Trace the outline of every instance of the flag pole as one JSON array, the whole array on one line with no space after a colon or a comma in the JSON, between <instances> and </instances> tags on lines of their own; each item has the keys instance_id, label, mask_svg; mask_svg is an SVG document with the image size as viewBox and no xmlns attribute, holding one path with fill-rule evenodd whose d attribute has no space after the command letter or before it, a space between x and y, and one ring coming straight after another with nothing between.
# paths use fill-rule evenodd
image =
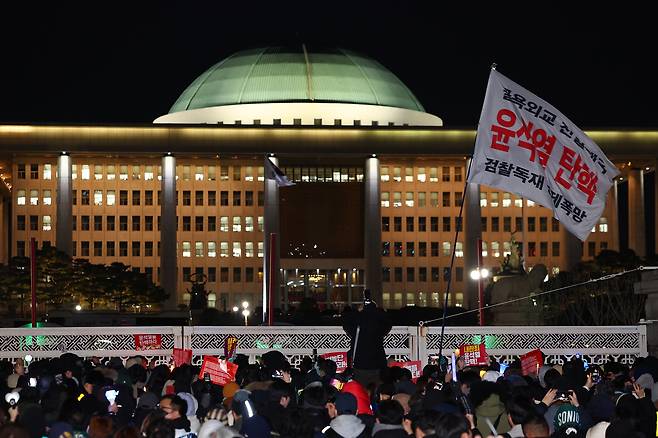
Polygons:
<instances>
[{"instance_id":1,"label":"flag pole","mask_svg":"<svg viewBox=\"0 0 658 438\"><path fill-rule=\"evenodd\" d=\"M471 157L468 166L465 181L462 200L460 207L453 243L451 261L449 269L449 277L443 304L443 313L438 355L440 359L442 355L445 326L447 311L447 307L450 290L452 282L452 272L454 264L456 252L456 245L460 229L462 226L463 208L466 200L468 183L468 179L473 160Z\"/></svg>"},{"instance_id":2,"label":"flag pole","mask_svg":"<svg viewBox=\"0 0 658 438\"><path fill-rule=\"evenodd\" d=\"M276 233L269 233L269 270L270 271L269 280L267 302L267 326L274 326L274 295L276 286L276 276L272 274L275 268L275 257Z\"/></svg>"}]
</instances>

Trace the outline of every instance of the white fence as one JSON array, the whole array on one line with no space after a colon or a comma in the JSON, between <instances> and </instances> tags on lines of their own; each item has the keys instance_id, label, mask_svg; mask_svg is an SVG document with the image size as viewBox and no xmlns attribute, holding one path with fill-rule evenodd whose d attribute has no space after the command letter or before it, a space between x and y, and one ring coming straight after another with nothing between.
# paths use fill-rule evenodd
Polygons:
<instances>
[{"instance_id":1,"label":"white fence","mask_svg":"<svg viewBox=\"0 0 658 438\"><path fill-rule=\"evenodd\" d=\"M200 363L202 355L223 355L225 339L232 335L238 339L237 352L248 355L252 361L258 356L271 349L280 350L294 365L317 349L318 353L346 351L350 340L339 326L285 326L265 327L203 326L181 327L165 326L161 327L100 327L0 329L0 358L12 360L29 355L35 358L56 357L65 352L71 352L83 357L98 356L103 358L114 357L126 358L140 353L156 363L169 363L173 347L193 349L194 363ZM499 360L507 362L532 349L539 348L548 355L547 363L560 363L579 353L591 363L603 363L611 358L626 363L632 362L635 357L647 355L646 326L573 327L543 326L515 327L446 327L443 343L443 352L449 352L464 344L485 344L488 353ZM440 327L428 328L395 326L385 339L385 347L388 355L397 359L420 360L425 363L429 355L437 353L440 341ZM135 351L135 334L160 334L161 348L157 350Z\"/></svg>"}]
</instances>

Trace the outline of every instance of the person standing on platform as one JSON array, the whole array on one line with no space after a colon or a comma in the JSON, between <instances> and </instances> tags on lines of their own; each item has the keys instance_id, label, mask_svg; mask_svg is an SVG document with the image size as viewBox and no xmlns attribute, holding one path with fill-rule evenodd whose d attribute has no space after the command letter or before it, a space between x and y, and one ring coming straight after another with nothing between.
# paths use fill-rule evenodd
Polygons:
<instances>
[{"instance_id":1,"label":"person standing on platform","mask_svg":"<svg viewBox=\"0 0 658 438\"><path fill-rule=\"evenodd\" d=\"M350 339L350 349L348 353L348 361L354 371L354 378L366 388L371 383L379 381L379 372L387 366L387 360L384 345L384 337L390 332L392 325L388 316L384 310L378 307L371 297L370 292L367 288L364 292L364 301L357 311L344 312L342 322L343 328Z\"/></svg>"}]
</instances>

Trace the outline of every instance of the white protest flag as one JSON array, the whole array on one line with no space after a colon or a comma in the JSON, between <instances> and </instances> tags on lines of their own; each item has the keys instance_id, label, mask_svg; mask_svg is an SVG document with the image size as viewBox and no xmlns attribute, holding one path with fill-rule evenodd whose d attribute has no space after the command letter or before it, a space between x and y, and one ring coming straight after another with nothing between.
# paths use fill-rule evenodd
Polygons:
<instances>
[{"instance_id":1,"label":"white protest flag","mask_svg":"<svg viewBox=\"0 0 658 438\"><path fill-rule=\"evenodd\" d=\"M277 185L281 187L293 186L296 183L291 182L283 172L266 156L265 163L265 174L266 178L276 181Z\"/></svg>"},{"instance_id":2,"label":"white protest flag","mask_svg":"<svg viewBox=\"0 0 658 438\"><path fill-rule=\"evenodd\" d=\"M494 187L523 196L551 209L554 215L569 231L580 239L585 240L603 212L606 195L619 171L592 140L559 111L547 102L492 69L489 78L485 99L479 123L473 161L468 181Z\"/></svg>"}]
</instances>

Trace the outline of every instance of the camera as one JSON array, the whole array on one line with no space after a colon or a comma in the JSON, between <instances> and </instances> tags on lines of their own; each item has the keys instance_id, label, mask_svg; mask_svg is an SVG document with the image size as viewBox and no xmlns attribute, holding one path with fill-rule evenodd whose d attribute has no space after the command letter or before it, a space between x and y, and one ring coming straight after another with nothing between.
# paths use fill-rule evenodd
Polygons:
<instances>
[{"instance_id":1,"label":"camera","mask_svg":"<svg viewBox=\"0 0 658 438\"><path fill-rule=\"evenodd\" d=\"M372 297L370 289L365 289L363 293L364 294L364 298L363 305L365 307L372 305L375 305L375 303L372 299Z\"/></svg>"},{"instance_id":2,"label":"camera","mask_svg":"<svg viewBox=\"0 0 658 438\"><path fill-rule=\"evenodd\" d=\"M20 394L17 392L10 392L5 395L5 400L11 407L16 406L16 405L20 399Z\"/></svg>"},{"instance_id":3,"label":"camera","mask_svg":"<svg viewBox=\"0 0 658 438\"><path fill-rule=\"evenodd\" d=\"M556 398L555 399L560 401L569 402L569 395L571 392L572 391L562 390L558 390L556 394Z\"/></svg>"},{"instance_id":4,"label":"camera","mask_svg":"<svg viewBox=\"0 0 658 438\"><path fill-rule=\"evenodd\" d=\"M33 377L32 376L29 380L29 386L32 387L36 387L37 385L37 379Z\"/></svg>"},{"instance_id":5,"label":"camera","mask_svg":"<svg viewBox=\"0 0 658 438\"><path fill-rule=\"evenodd\" d=\"M105 391L105 396L108 401L110 404L110 405L114 404L117 394L118 396L118 391L114 389L110 389Z\"/></svg>"},{"instance_id":6,"label":"camera","mask_svg":"<svg viewBox=\"0 0 658 438\"><path fill-rule=\"evenodd\" d=\"M211 382L210 375L210 374L206 372L205 374L204 372L204 381L207 382Z\"/></svg>"}]
</instances>

